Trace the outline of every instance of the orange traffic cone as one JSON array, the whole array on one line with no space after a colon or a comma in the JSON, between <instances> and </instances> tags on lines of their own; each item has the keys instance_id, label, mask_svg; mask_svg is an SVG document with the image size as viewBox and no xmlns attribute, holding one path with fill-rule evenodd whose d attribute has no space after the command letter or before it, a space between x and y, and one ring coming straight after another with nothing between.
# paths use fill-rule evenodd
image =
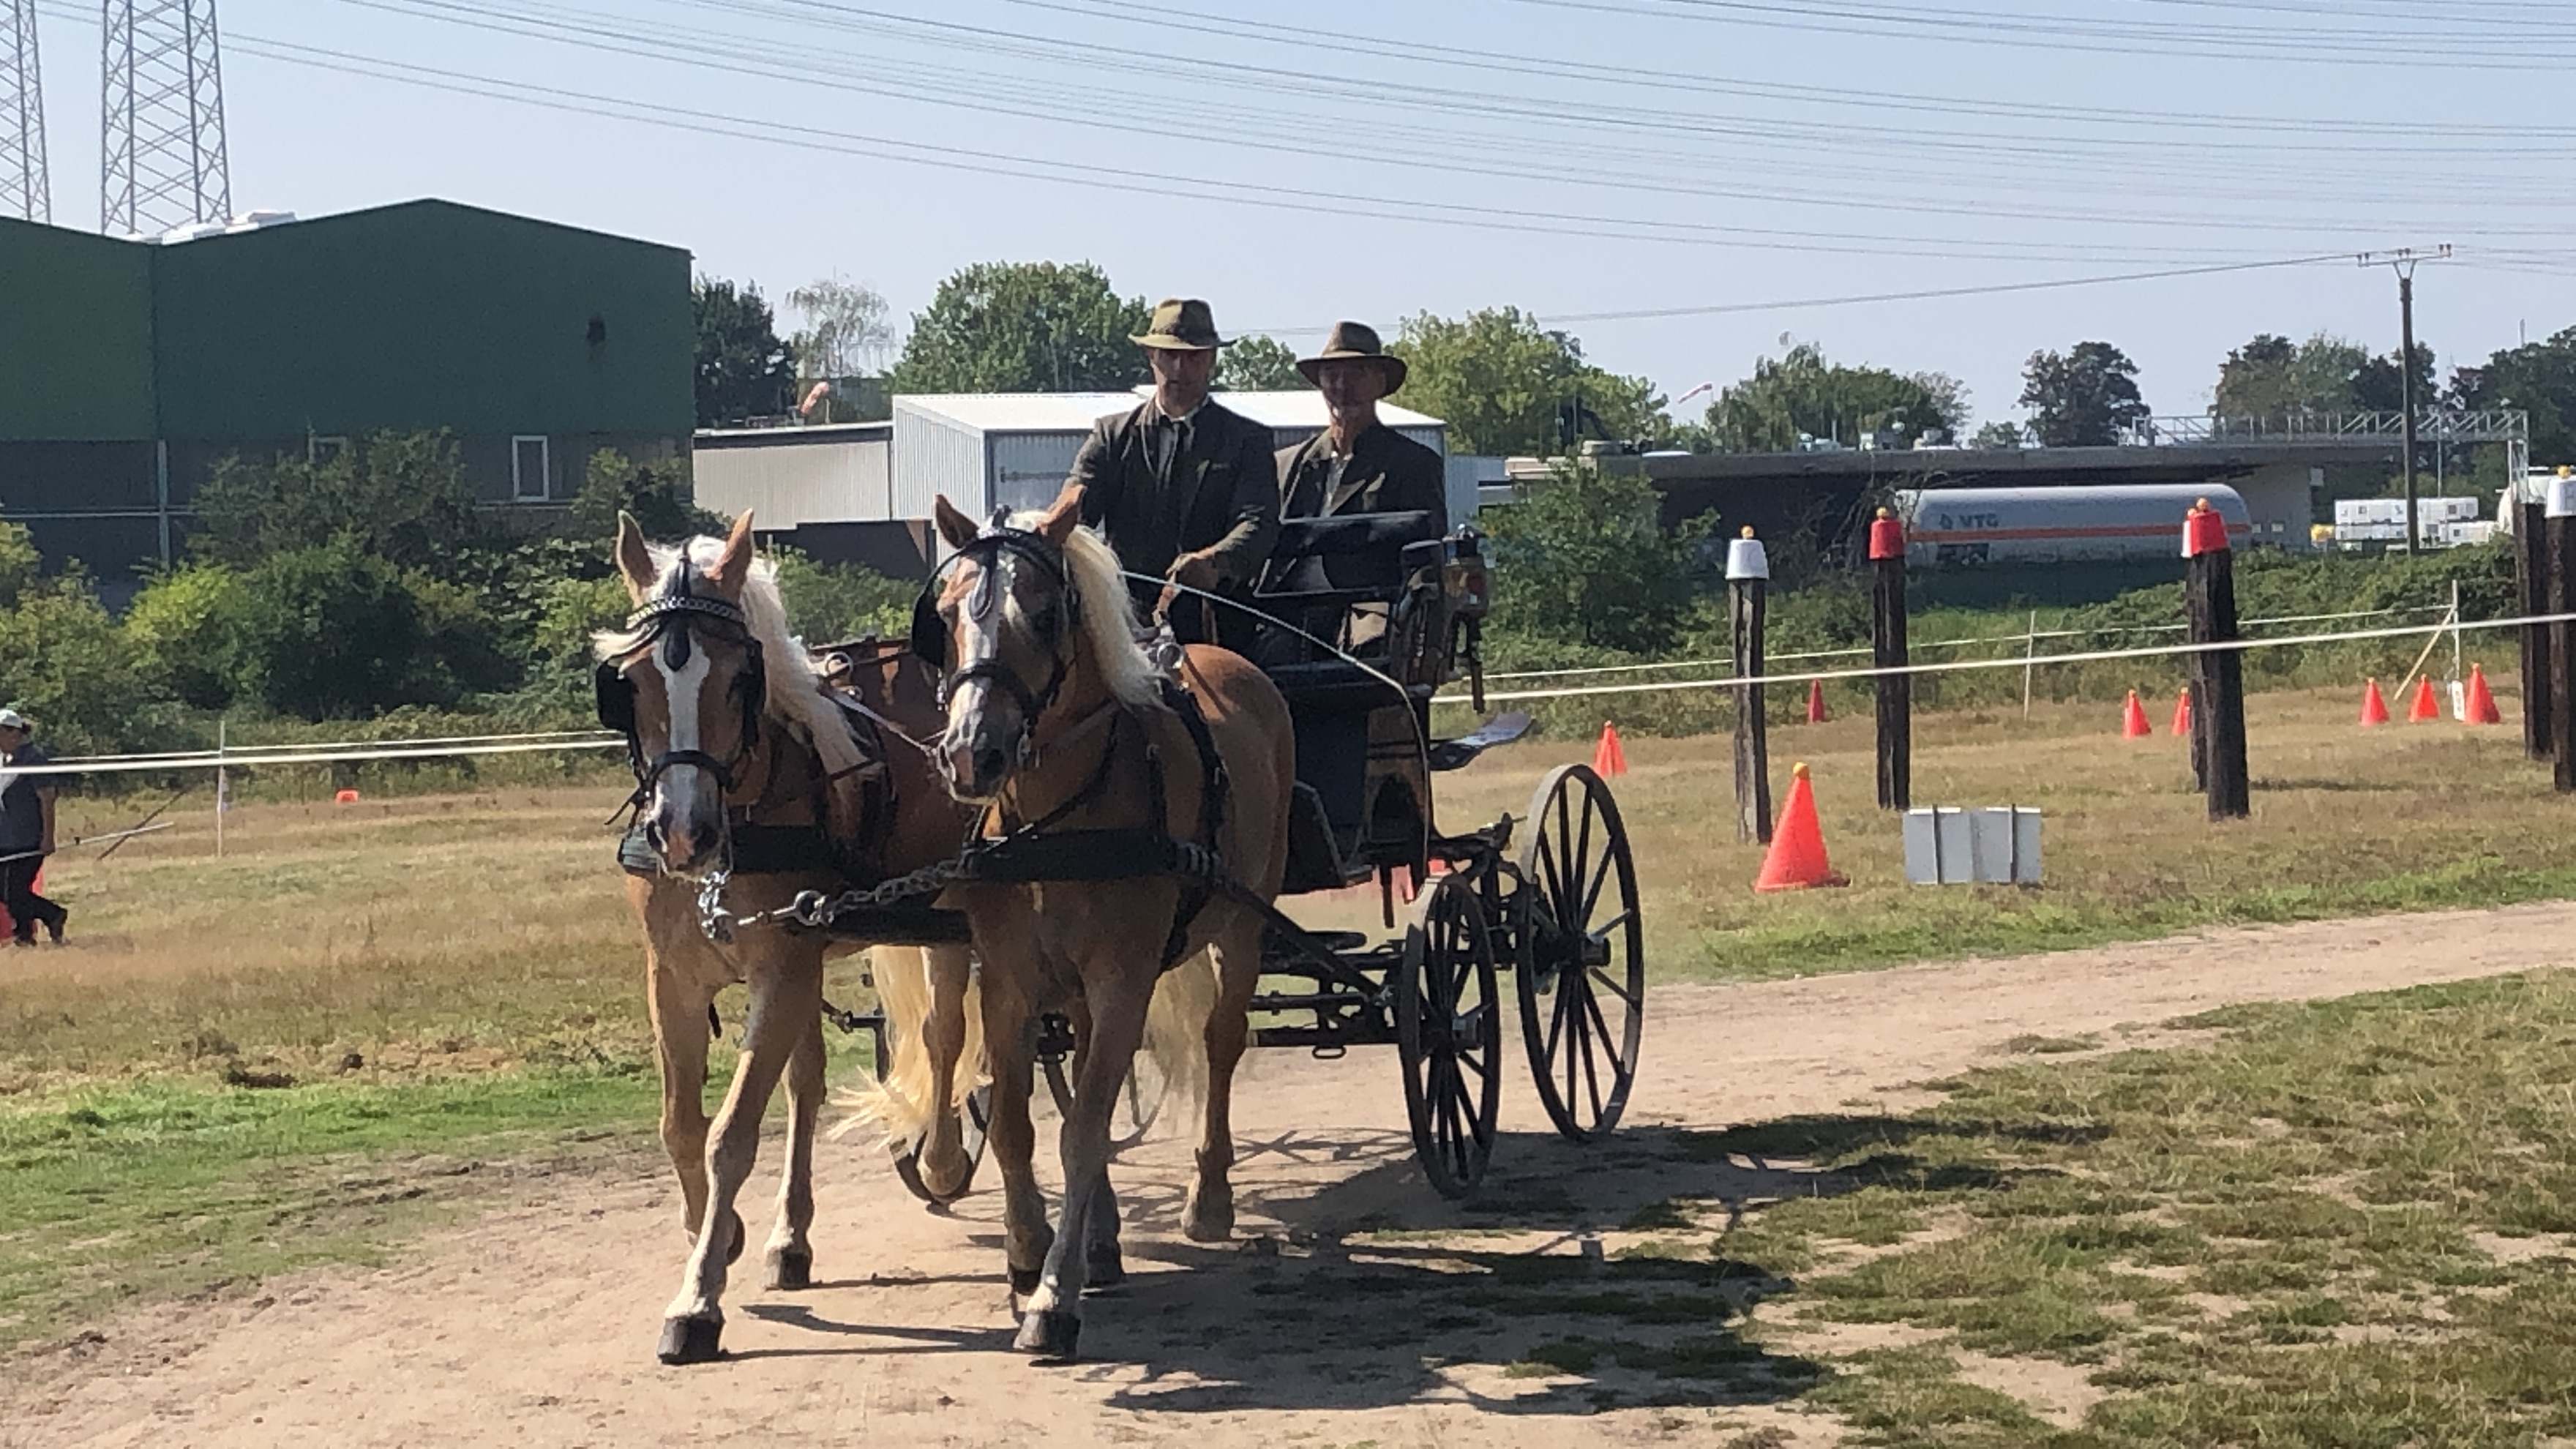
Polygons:
<instances>
[{"instance_id":1,"label":"orange traffic cone","mask_svg":"<svg viewBox=\"0 0 2576 1449\"><path fill-rule=\"evenodd\" d=\"M2153 732L2136 691L2132 689L2128 694L2124 714L2123 734L2125 738L2133 739L2151 737Z\"/></svg>"},{"instance_id":2,"label":"orange traffic cone","mask_svg":"<svg viewBox=\"0 0 2576 1449\"><path fill-rule=\"evenodd\" d=\"M2473 663L2466 691L2466 710L2469 723L2476 725L2499 725L2504 721L2480 666Z\"/></svg>"},{"instance_id":3,"label":"orange traffic cone","mask_svg":"<svg viewBox=\"0 0 2576 1449\"><path fill-rule=\"evenodd\" d=\"M1622 745L1614 724L1606 721L1596 749L1592 768L1595 774L1605 779L1622 776L1628 772Z\"/></svg>"},{"instance_id":4,"label":"orange traffic cone","mask_svg":"<svg viewBox=\"0 0 2576 1449\"><path fill-rule=\"evenodd\" d=\"M1754 889L1763 893L1809 888L1848 885L1848 878L1830 869L1811 788L1808 766L1802 762L1793 765L1793 782Z\"/></svg>"},{"instance_id":5,"label":"orange traffic cone","mask_svg":"<svg viewBox=\"0 0 2576 1449\"><path fill-rule=\"evenodd\" d=\"M2192 698L2190 690L2187 686L2179 692L2171 723L2170 733L2176 737L2188 735L2192 727Z\"/></svg>"},{"instance_id":6,"label":"orange traffic cone","mask_svg":"<svg viewBox=\"0 0 2576 1449\"><path fill-rule=\"evenodd\" d=\"M1812 724L1828 723L1829 717L1820 679L1812 680L1807 705L1807 723Z\"/></svg>"},{"instance_id":7,"label":"orange traffic cone","mask_svg":"<svg viewBox=\"0 0 2576 1449\"><path fill-rule=\"evenodd\" d=\"M2428 675L2419 679L2418 687L2410 706L2409 723L2439 720L2441 713L2433 685Z\"/></svg>"},{"instance_id":8,"label":"orange traffic cone","mask_svg":"<svg viewBox=\"0 0 2576 1449\"><path fill-rule=\"evenodd\" d=\"M2390 714L2375 677L2367 681L2359 722L2366 727L2384 724L2390 721Z\"/></svg>"}]
</instances>

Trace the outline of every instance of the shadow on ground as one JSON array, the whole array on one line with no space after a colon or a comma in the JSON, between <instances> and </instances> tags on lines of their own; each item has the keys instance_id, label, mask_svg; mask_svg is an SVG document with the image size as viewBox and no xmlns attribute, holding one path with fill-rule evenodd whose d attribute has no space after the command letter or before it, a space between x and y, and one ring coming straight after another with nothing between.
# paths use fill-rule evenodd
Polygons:
<instances>
[{"instance_id":1,"label":"shadow on ground","mask_svg":"<svg viewBox=\"0 0 2576 1449\"><path fill-rule=\"evenodd\" d=\"M1906 1145L1929 1130L1919 1119L1867 1116L1793 1118L1717 1132L1635 1127L1598 1146L1576 1146L1552 1134L1504 1134L1483 1190L1469 1203L1444 1201L1427 1186L1404 1133L1291 1134L1244 1143L1236 1178L1243 1217L1279 1225L1215 1247L1178 1239L1181 1186L1175 1174L1129 1171L1121 1188L1131 1274L1127 1288L1086 1302L1082 1365L1056 1370L1095 1377L1111 1406L1156 1413L1369 1409L1450 1400L1505 1414L1577 1414L1634 1404L1752 1405L1796 1400L1832 1373L1824 1364L1746 1341L1737 1330L1745 1309L1794 1285L1764 1264L1720 1257L1705 1223L1715 1208L1731 1221L1782 1199L1834 1195L1894 1179L1956 1187L2009 1187L2005 1178L1916 1160ZM867 1348L818 1343L815 1352L991 1351L1008 1333L998 1328L938 1332L844 1323L802 1308L753 1310L825 1336L875 1338ZM1321 1166L1346 1170L1324 1187L1286 1186ZM2014 1135L2061 1136L2066 1127L2006 1127ZM1838 1172L1809 1166L1821 1160L1856 1164Z\"/></svg>"}]
</instances>

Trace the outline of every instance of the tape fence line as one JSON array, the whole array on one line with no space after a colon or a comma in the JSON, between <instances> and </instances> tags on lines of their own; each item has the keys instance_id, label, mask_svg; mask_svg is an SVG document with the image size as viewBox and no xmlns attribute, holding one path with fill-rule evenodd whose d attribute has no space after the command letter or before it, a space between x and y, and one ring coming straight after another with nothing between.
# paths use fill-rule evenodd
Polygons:
<instances>
[{"instance_id":1,"label":"tape fence line","mask_svg":"<svg viewBox=\"0 0 2576 1449\"><path fill-rule=\"evenodd\" d=\"M2513 628L2575 620L2576 614L2547 614L2458 623L2448 620L2426 625L2402 625L2320 634L2202 644L2157 645L2143 648L1919 664L1890 668L1863 668L1764 674L1757 676L1585 686L1566 689L1488 692L1484 698L1488 704L1671 691L1718 689L1818 680L1833 681L2136 659L2164 658L2201 653L2336 643ZM1464 705L1473 702L1465 695L1444 695L1433 698L1432 704Z\"/></svg>"},{"instance_id":2,"label":"tape fence line","mask_svg":"<svg viewBox=\"0 0 2576 1449\"><path fill-rule=\"evenodd\" d=\"M578 751L627 746L623 735L596 734L581 738L512 741L501 737L490 743L386 742L378 748L355 751L293 747L203 753L183 758L132 758L98 757L59 760L10 772L27 776L145 772L184 769L235 769L282 765L431 759L565 750Z\"/></svg>"},{"instance_id":3,"label":"tape fence line","mask_svg":"<svg viewBox=\"0 0 2576 1449\"><path fill-rule=\"evenodd\" d=\"M2100 635L2185 632L2186 624L2110 625L2085 629L2032 630L2000 635L1911 642L1911 650L2021 644L2041 639L2090 637ZM1488 673L1487 681L1577 677L1727 665L1730 659L1712 658L1603 666L1589 666ZM2424 605L2240 620L2240 627L2249 628L2296 623L2310 623L2411 613L2448 613L2449 605ZM1850 657L1871 654L1871 646L1770 654L1771 661Z\"/></svg>"}]
</instances>

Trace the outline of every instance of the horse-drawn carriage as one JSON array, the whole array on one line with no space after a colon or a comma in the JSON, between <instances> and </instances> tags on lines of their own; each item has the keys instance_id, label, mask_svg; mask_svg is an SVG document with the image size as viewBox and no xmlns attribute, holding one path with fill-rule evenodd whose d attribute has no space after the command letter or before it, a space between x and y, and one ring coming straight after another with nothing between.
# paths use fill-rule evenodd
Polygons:
<instances>
[{"instance_id":1,"label":"horse-drawn carriage","mask_svg":"<svg viewBox=\"0 0 2576 1449\"><path fill-rule=\"evenodd\" d=\"M1297 777L1282 895L1379 891L1386 926L1399 922L1399 895L1410 905L1403 932L1374 942L1362 931L1311 931L1273 910L1252 1043L1337 1057L1352 1046L1395 1046L1414 1143L1430 1183L1445 1196L1465 1196L1484 1175L1496 1133L1505 1015L1500 978L1509 974L1530 1069L1548 1117L1568 1139L1587 1143L1612 1130L1626 1106L1638 1058L1645 979L1636 879L1626 832L1609 788L1588 766L1563 765L1538 785L1526 815L1447 835L1435 823L1433 778L1523 735L1528 717L1510 713L1459 739L1431 734L1431 698L1442 685L1478 674L1477 638L1490 592L1475 532L1441 537L1430 513L1391 513L1288 521L1253 606L1268 619L1251 650L1295 717ZM1151 1063L1141 1061L1120 1108L1121 1146L1142 1137L1165 1094ZM1062 1022L1042 1026L1041 1057L1059 1109L1072 1101L1062 1062L1073 1043ZM823 928L855 939L884 940L890 923L863 910L838 914ZM990 1102L978 1094L959 1104L964 1142L980 1150ZM1344 616L1375 620L1371 640L1346 654L1328 645ZM842 1028L874 1031L880 1068L891 1057L884 1012L841 1015ZM925 1188L914 1143L896 1150L898 1175L925 1200L948 1195Z\"/></svg>"},{"instance_id":2,"label":"horse-drawn carriage","mask_svg":"<svg viewBox=\"0 0 2576 1449\"><path fill-rule=\"evenodd\" d=\"M1643 1020L1643 942L1630 846L1608 787L1580 764L1549 774L1524 817L1450 834L1436 820L1432 778L1527 730L1513 715L1457 740L1430 734L1432 694L1475 660L1487 580L1472 532L1443 539L1427 513L1289 522L1263 588L1225 606L1264 625L1247 650L1139 650L1118 560L1076 521L1080 492L1070 487L1050 510L980 527L940 502L938 524L953 553L924 595L907 644L832 651L819 670L794 656L773 578L753 558L747 517L728 538L657 550L622 526L617 563L639 606L622 633L601 636L600 711L632 744L639 823L620 852L648 941L664 1086L663 1136L680 1178L693 1249L660 1349L666 1363L717 1356L727 1267L747 1244L736 1203L756 1150L762 1105L783 1081L791 1115L788 1173L765 1260L775 1287L809 1282L812 1136L822 1080L822 960L834 943L920 947L930 985L891 1026L918 1044L939 1033L925 1126L897 1162L908 1186L934 1200L964 1191L988 1125L1002 1172L1006 1246L1026 1351L1071 1356L1083 1289L1121 1274L1108 1158L1151 1117L1151 1094L1127 1065L1146 1062L1164 986L1197 980L1208 992L1187 1035L1211 1082L1182 1231L1212 1241L1232 1232L1230 1079L1244 1047L1396 1047L1413 1140L1430 1183L1456 1197L1481 1181L1497 1134L1508 970L1538 1095L1561 1133L1588 1142L1616 1126L1632 1086ZM1030 1163L1029 1099L1041 1067L1066 1115L1061 1229L1048 1226ZM701 1101L712 1000L731 981L753 993L734 1085L714 1122ZM1365 891L1374 882L1384 923L1400 933L1309 930L1277 908L1279 895ZM964 1041L970 1015L987 1032L980 1075Z\"/></svg>"}]
</instances>

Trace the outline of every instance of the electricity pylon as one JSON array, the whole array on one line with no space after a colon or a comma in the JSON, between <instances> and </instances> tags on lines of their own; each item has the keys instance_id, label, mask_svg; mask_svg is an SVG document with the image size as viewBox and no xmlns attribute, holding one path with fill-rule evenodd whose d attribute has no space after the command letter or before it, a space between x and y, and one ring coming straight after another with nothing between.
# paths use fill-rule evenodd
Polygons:
<instances>
[{"instance_id":1,"label":"electricity pylon","mask_svg":"<svg viewBox=\"0 0 2576 1449\"><path fill-rule=\"evenodd\" d=\"M50 222L50 196L34 0L0 0L0 215L40 222Z\"/></svg>"},{"instance_id":2,"label":"electricity pylon","mask_svg":"<svg viewBox=\"0 0 2576 1449\"><path fill-rule=\"evenodd\" d=\"M214 0L103 0L102 230L111 235L151 234L196 223L223 221L231 211Z\"/></svg>"}]
</instances>

